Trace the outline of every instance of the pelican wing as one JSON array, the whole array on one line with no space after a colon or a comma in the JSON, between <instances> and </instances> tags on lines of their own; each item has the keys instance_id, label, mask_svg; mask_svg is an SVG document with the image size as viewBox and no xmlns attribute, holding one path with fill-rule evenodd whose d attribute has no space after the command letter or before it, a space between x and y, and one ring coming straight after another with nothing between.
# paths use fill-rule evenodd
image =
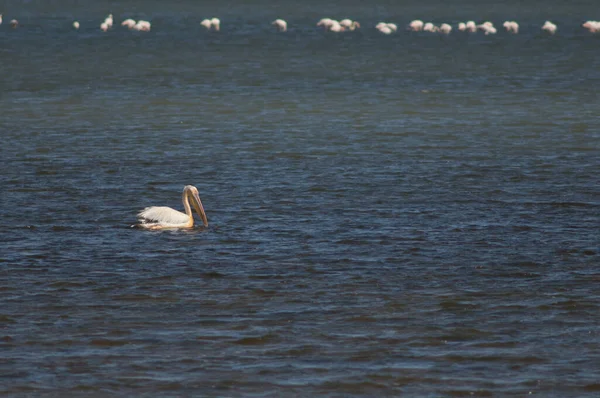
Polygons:
<instances>
[{"instance_id":1,"label":"pelican wing","mask_svg":"<svg viewBox=\"0 0 600 398\"><path fill-rule=\"evenodd\" d=\"M179 211L173 209L169 207L161 206L156 206L152 207L148 207L141 211L138 216L142 222L147 222L167 224L183 224L189 222L189 216Z\"/></svg>"}]
</instances>

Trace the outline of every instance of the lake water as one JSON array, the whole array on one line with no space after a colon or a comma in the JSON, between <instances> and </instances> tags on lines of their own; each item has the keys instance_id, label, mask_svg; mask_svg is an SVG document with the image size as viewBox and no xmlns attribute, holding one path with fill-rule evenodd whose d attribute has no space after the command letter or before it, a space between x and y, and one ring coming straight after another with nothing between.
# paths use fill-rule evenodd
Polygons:
<instances>
[{"instance_id":1,"label":"lake water","mask_svg":"<svg viewBox=\"0 0 600 398\"><path fill-rule=\"evenodd\" d=\"M525 6L520 2L454 1L323 4L319 2L209 2L45 2L4 2L0 39L1 220L0 225L0 392L5 396L357 396L597 396L600 391L600 100L600 36L587 33L580 25L587 19L600 19L596 1L551 1ZM182 209L181 190L188 183L198 188L211 225L190 230L154 232L133 228L138 210L155 205ZM498 35L409 33L402 28L414 18L455 24L469 19L494 21ZM103 34L98 26L110 11L117 25L127 17L150 19L152 32L132 32L117 26ZM322 17L359 19L362 30L337 34L319 31L314 24ZM401 31L385 37L373 28L380 20L399 23ZM222 32L206 32L198 22L213 15L221 18ZM506 18L520 22L521 34L509 36L501 27ZM287 19L290 31L278 34L269 23L276 18ZM539 29L547 18L559 25L556 35L544 35ZM12 17L21 21L18 30L8 27ZM75 19L82 23L78 32L70 26Z\"/></svg>"}]
</instances>

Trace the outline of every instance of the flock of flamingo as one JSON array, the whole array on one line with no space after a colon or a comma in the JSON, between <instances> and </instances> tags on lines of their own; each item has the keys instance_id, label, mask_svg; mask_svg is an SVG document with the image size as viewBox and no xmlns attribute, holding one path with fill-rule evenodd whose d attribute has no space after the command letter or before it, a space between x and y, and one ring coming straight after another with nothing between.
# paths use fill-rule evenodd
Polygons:
<instances>
[{"instance_id":1,"label":"flock of flamingo","mask_svg":"<svg viewBox=\"0 0 600 398\"><path fill-rule=\"evenodd\" d=\"M336 32L353 31L361 28L361 23L348 19L337 20L329 18L324 18L317 22L316 26L330 32ZM405 27L409 31L420 32L418 31L437 33L448 35L454 30L451 24L443 23L438 26L431 22L424 22L420 20L413 20ZM498 29L489 21L478 24L473 21L459 22L456 27L457 31L473 33L480 31L487 35L496 34ZM121 26L137 31L151 31L151 22L144 20L136 20L128 18L122 21ZM387 22L379 22L375 27L380 33L388 35L398 31L398 24ZM219 18L203 19L199 24L211 31L220 31L221 22ZM590 33L600 33L600 21L589 20L580 25ZM519 24L514 21L505 21L502 26L508 33L517 34L519 30ZM101 31L106 32L113 28L113 15L109 14L99 26ZM286 32L288 28L287 22L282 19L276 19L271 23L278 32ZM551 34L555 34L557 30L557 25L550 21L546 21L541 27L541 31ZM10 22L10 27L17 28L20 22L13 18ZM72 25L75 30L80 29L80 23L75 20ZM2 14L0 14L0 24L2 24Z\"/></svg>"}]
</instances>

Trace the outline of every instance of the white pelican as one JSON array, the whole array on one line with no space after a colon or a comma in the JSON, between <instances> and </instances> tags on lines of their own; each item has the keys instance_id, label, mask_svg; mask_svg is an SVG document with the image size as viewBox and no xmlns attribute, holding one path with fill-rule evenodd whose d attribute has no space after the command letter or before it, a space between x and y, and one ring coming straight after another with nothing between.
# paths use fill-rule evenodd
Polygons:
<instances>
[{"instance_id":1,"label":"white pelican","mask_svg":"<svg viewBox=\"0 0 600 398\"><path fill-rule=\"evenodd\" d=\"M545 23L542 27L541 29L544 31L548 32L549 34L553 34L556 32L557 28L557 26L553 23L549 21L545 21Z\"/></svg>"},{"instance_id":2,"label":"white pelican","mask_svg":"<svg viewBox=\"0 0 600 398\"><path fill-rule=\"evenodd\" d=\"M281 19L277 19L272 22L272 23L277 29L280 32L286 32L287 30L287 23L285 20Z\"/></svg>"},{"instance_id":3,"label":"white pelican","mask_svg":"<svg viewBox=\"0 0 600 398\"><path fill-rule=\"evenodd\" d=\"M155 230L160 229L193 228L194 223L194 219L190 205L190 199L194 208L200 217L205 227L207 227L208 223L206 215L196 187L190 185L186 185L183 190L182 199L185 211L185 213L180 212L169 207L159 206L147 207L138 214L139 221L142 228Z\"/></svg>"},{"instance_id":4,"label":"white pelican","mask_svg":"<svg viewBox=\"0 0 600 398\"><path fill-rule=\"evenodd\" d=\"M77 21L74 21L72 25L74 29L77 29L75 30L79 29L80 25L81 24Z\"/></svg>"}]
</instances>

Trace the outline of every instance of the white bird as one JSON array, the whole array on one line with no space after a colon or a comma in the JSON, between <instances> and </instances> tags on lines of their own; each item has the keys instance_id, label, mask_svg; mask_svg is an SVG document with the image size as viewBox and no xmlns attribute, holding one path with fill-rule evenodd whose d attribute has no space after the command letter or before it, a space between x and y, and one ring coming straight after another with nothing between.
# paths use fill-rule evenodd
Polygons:
<instances>
[{"instance_id":1,"label":"white bird","mask_svg":"<svg viewBox=\"0 0 600 398\"><path fill-rule=\"evenodd\" d=\"M471 33L475 33L477 29L477 27L474 21L471 20L466 22L465 27L466 31Z\"/></svg>"},{"instance_id":2,"label":"white bird","mask_svg":"<svg viewBox=\"0 0 600 398\"><path fill-rule=\"evenodd\" d=\"M191 185L186 185L183 190L182 199L185 213L173 209L169 207L159 206L148 207L138 213L139 223L140 227L153 230L163 229L192 228L194 224L194 219L190 205L190 201L203 222L204 226L208 227L208 222L197 188Z\"/></svg>"},{"instance_id":3,"label":"white bird","mask_svg":"<svg viewBox=\"0 0 600 398\"><path fill-rule=\"evenodd\" d=\"M106 32L108 30L108 26L106 22L104 22L100 25L100 29L104 32Z\"/></svg>"},{"instance_id":4,"label":"white bird","mask_svg":"<svg viewBox=\"0 0 600 398\"><path fill-rule=\"evenodd\" d=\"M327 31L331 25L333 21L332 19L328 18L322 18L315 26L324 27Z\"/></svg>"},{"instance_id":5,"label":"white bird","mask_svg":"<svg viewBox=\"0 0 600 398\"><path fill-rule=\"evenodd\" d=\"M589 20L582 24L582 28L583 27L589 31L591 33L596 33L600 32L600 22L598 21Z\"/></svg>"},{"instance_id":6,"label":"white bird","mask_svg":"<svg viewBox=\"0 0 600 398\"><path fill-rule=\"evenodd\" d=\"M464 22L460 22L458 25L458 30L461 31L461 32L466 30L466 24Z\"/></svg>"},{"instance_id":7,"label":"white bird","mask_svg":"<svg viewBox=\"0 0 600 398\"><path fill-rule=\"evenodd\" d=\"M208 19L203 19L200 24L203 26L208 30L210 30L212 25L211 21Z\"/></svg>"},{"instance_id":8,"label":"white bird","mask_svg":"<svg viewBox=\"0 0 600 398\"><path fill-rule=\"evenodd\" d=\"M414 20L412 21L411 21L408 27L409 27L409 30L414 31L420 31L422 30L424 25L423 21L419 20Z\"/></svg>"},{"instance_id":9,"label":"white bird","mask_svg":"<svg viewBox=\"0 0 600 398\"><path fill-rule=\"evenodd\" d=\"M2 14L0 14L0 26L2 23Z\"/></svg>"},{"instance_id":10,"label":"white bird","mask_svg":"<svg viewBox=\"0 0 600 398\"><path fill-rule=\"evenodd\" d=\"M16 19L12 19L10 22L10 26L13 28L17 28L19 24L19 23Z\"/></svg>"},{"instance_id":11,"label":"white bird","mask_svg":"<svg viewBox=\"0 0 600 398\"><path fill-rule=\"evenodd\" d=\"M556 32L557 28L557 26L553 23L549 21L545 21L545 23L542 27L541 29L544 31L548 32L549 34L553 34Z\"/></svg>"},{"instance_id":12,"label":"white bird","mask_svg":"<svg viewBox=\"0 0 600 398\"><path fill-rule=\"evenodd\" d=\"M519 28L519 26L517 22L513 21L505 21L503 24L503 25L508 33L518 34Z\"/></svg>"},{"instance_id":13,"label":"white bird","mask_svg":"<svg viewBox=\"0 0 600 398\"><path fill-rule=\"evenodd\" d=\"M125 20L121 23L121 26L125 26L130 29L134 29L132 28L136 25L136 21L130 18Z\"/></svg>"},{"instance_id":14,"label":"white bird","mask_svg":"<svg viewBox=\"0 0 600 398\"><path fill-rule=\"evenodd\" d=\"M133 27L134 30L141 31L146 31L146 32L151 30L151 23L147 21L143 20L139 20Z\"/></svg>"},{"instance_id":15,"label":"white bird","mask_svg":"<svg viewBox=\"0 0 600 398\"><path fill-rule=\"evenodd\" d=\"M77 21L74 21L72 25L74 29L77 29L75 30L79 29L80 25L81 24Z\"/></svg>"},{"instance_id":16,"label":"white bird","mask_svg":"<svg viewBox=\"0 0 600 398\"><path fill-rule=\"evenodd\" d=\"M447 24L448 23L442 23L439 28L439 32L440 32L447 35L451 32L452 28L451 25Z\"/></svg>"},{"instance_id":17,"label":"white bird","mask_svg":"<svg viewBox=\"0 0 600 398\"><path fill-rule=\"evenodd\" d=\"M271 24L275 26L279 32L286 32L287 30L287 23L285 20L281 19L275 19Z\"/></svg>"},{"instance_id":18,"label":"white bird","mask_svg":"<svg viewBox=\"0 0 600 398\"><path fill-rule=\"evenodd\" d=\"M105 18L104 24L105 22L108 28L112 28L113 24L113 16L114 15L110 14Z\"/></svg>"},{"instance_id":19,"label":"white bird","mask_svg":"<svg viewBox=\"0 0 600 398\"><path fill-rule=\"evenodd\" d=\"M216 18L212 18L211 21L212 26L215 31L220 31L220 19Z\"/></svg>"}]
</instances>

